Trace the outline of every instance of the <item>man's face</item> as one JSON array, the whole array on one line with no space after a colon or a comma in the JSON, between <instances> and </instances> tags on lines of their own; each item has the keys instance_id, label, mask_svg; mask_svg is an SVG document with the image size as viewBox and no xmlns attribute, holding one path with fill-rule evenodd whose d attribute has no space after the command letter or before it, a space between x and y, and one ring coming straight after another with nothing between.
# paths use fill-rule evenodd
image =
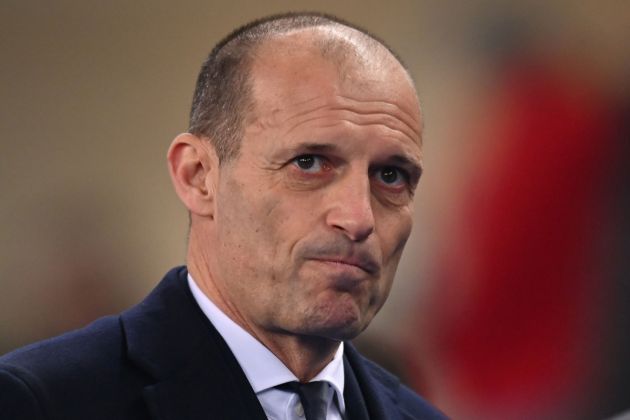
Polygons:
<instances>
[{"instance_id":1,"label":"man's face","mask_svg":"<svg viewBox=\"0 0 630 420\"><path fill-rule=\"evenodd\" d=\"M399 64L390 56L382 53L379 60L340 65L324 58L309 45L303 32L284 37L261 49L252 70L255 109L246 125L239 156L221 166L218 178L215 219L217 236L213 251L227 302L253 329L298 335L345 339L353 337L365 328L387 298L401 253L412 228L412 196L421 170L420 125L419 106L412 86Z\"/></svg>"}]
</instances>

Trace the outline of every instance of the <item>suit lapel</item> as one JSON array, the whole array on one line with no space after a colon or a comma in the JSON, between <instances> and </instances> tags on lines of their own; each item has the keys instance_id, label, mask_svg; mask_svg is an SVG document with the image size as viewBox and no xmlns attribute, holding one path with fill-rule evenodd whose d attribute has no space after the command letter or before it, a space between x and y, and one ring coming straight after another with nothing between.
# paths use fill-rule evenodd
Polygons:
<instances>
[{"instance_id":1,"label":"suit lapel","mask_svg":"<svg viewBox=\"0 0 630 420\"><path fill-rule=\"evenodd\" d=\"M400 384L397 378L381 369L377 368L361 356L351 344L346 342L344 350L344 365L347 384L344 393L349 420L362 420L368 418L372 420L401 420L396 394ZM363 405L362 409L359 405Z\"/></svg>"},{"instance_id":2,"label":"suit lapel","mask_svg":"<svg viewBox=\"0 0 630 420\"><path fill-rule=\"evenodd\" d=\"M237 418L266 419L263 411L253 391L244 392L243 388L229 380L231 373L223 369L202 372L196 371L194 375L187 373L181 376L170 378L146 387L143 394L152 418L165 420L204 419L214 418L227 419ZM219 380L220 377L228 380Z\"/></svg>"},{"instance_id":3,"label":"suit lapel","mask_svg":"<svg viewBox=\"0 0 630 420\"><path fill-rule=\"evenodd\" d=\"M183 266L170 271L152 293L141 303L123 314L121 318L127 342L127 354L131 362L149 374L154 380L144 389L143 396L153 418L163 420L186 419L230 418L267 419L262 408L243 371L224 341L196 304L186 282L187 272Z\"/></svg>"},{"instance_id":4,"label":"suit lapel","mask_svg":"<svg viewBox=\"0 0 630 420\"><path fill-rule=\"evenodd\" d=\"M346 410L344 420L369 420L369 415L367 411L367 406L363 397L363 395L353 370L350 366L346 357L344 357L344 377L345 375L344 384L344 398Z\"/></svg>"}]
</instances>

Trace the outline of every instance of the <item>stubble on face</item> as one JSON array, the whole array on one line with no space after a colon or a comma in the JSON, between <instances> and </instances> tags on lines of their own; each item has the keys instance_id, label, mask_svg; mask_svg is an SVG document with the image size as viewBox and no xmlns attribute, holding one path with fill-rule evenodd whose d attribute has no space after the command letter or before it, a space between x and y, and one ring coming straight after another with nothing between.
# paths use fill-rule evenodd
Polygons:
<instances>
[{"instance_id":1,"label":"stubble on face","mask_svg":"<svg viewBox=\"0 0 630 420\"><path fill-rule=\"evenodd\" d=\"M388 86L380 86L374 95L375 86L386 84L393 74L399 86L406 74L389 54L384 69L382 62L356 63L323 58L320 44L301 33L297 37L282 39L260 48L251 76L254 81L255 115L246 128L239 156L221 168L216 200L216 280L220 285L230 317L257 337L266 334L325 338L332 341L353 338L367 326L387 297L402 250L411 229L411 212L406 206L396 208L375 202L377 223L375 233L360 242L351 240L342 230L325 225L332 187L313 188L308 182L296 182L286 157L278 158L276 151L289 148L305 125L311 124L308 134L316 142L328 135L327 121L343 112L360 117L373 112L365 103L376 109L375 120L383 113L391 125L408 127L400 130L419 134L419 121L407 108L417 106L413 88L407 82L406 103L401 107L389 103ZM349 106L338 101L343 95L358 96L358 100L348 98ZM370 102L369 96L385 96L385 101ZM384 79L382 73L387 72L393 67L397 71ZM346 39L335 39L336 45L345 45ZM350 160L351 153L344 150L343 159ZM324 121L323 128L308 121ZM355 49L351 49L352 55L362 55Z\"/></svg>"},{"instance_id":2,"label":"stubble on face","mask_svg":"<svg viewBox=\"0 0 630 420\"><path fill-rule=\"evenodd\" d=\"M317 225L317 215L309 210L313 203L327 199L324 192L307 192L311 198L301 197L302 193L286 194L286 185L277 173L264 170L255 171L254 180L240 182L245 171L236 167L230 169L230 174L224 177L222 201L216 204L228 210L218 215L222 240L219 244L222 260L220 277L230 282L226 288L226 299L235 304L232 309L249 328L287 335L317 336L340 340L354 337L363 329L382 304L391 283L381 281L383 258L375 240L355 245L341 234L333 231L323 232ZM320 267L332 264L341 256L356 260L357 267Z\"/></svg>"}]
</instances>

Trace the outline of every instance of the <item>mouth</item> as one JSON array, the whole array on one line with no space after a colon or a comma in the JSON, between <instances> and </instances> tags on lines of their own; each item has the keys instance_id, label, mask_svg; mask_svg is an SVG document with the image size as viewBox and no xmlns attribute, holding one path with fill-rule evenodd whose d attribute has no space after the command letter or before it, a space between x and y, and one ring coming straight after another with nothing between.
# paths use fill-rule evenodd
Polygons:
<instances>
[{"instance_id":1,"label":"mouth","mask_svg":"<svg viewBox=\"0 0 630 420\"><path fill-rule=\"evenodd\" d=\"M378 264L370 257L353 257L349 258L345 257L319 257L312 259L315 261L321 262L333 267L340 269L359 270L370 275L376 275L379 271Z\"/></svg>"}]
</instances>

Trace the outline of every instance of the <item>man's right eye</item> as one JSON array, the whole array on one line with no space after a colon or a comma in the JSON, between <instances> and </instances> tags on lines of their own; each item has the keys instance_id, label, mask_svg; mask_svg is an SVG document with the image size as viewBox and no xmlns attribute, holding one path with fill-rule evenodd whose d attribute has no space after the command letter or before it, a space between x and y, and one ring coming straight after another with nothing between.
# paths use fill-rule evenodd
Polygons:
<instances>
[{"instance_id":1,"label":"man's right eye","mask_svg":"<svg viewBox=\"0 0 630 420\"><path fill-rule=\"evenodd\" d=\"M301 155L293 159L292 163L304 172L309 173L317 173L322 171L326 169L326 165L323 158L321 156L313 155Z\"/></svg>"}]
</instances>

